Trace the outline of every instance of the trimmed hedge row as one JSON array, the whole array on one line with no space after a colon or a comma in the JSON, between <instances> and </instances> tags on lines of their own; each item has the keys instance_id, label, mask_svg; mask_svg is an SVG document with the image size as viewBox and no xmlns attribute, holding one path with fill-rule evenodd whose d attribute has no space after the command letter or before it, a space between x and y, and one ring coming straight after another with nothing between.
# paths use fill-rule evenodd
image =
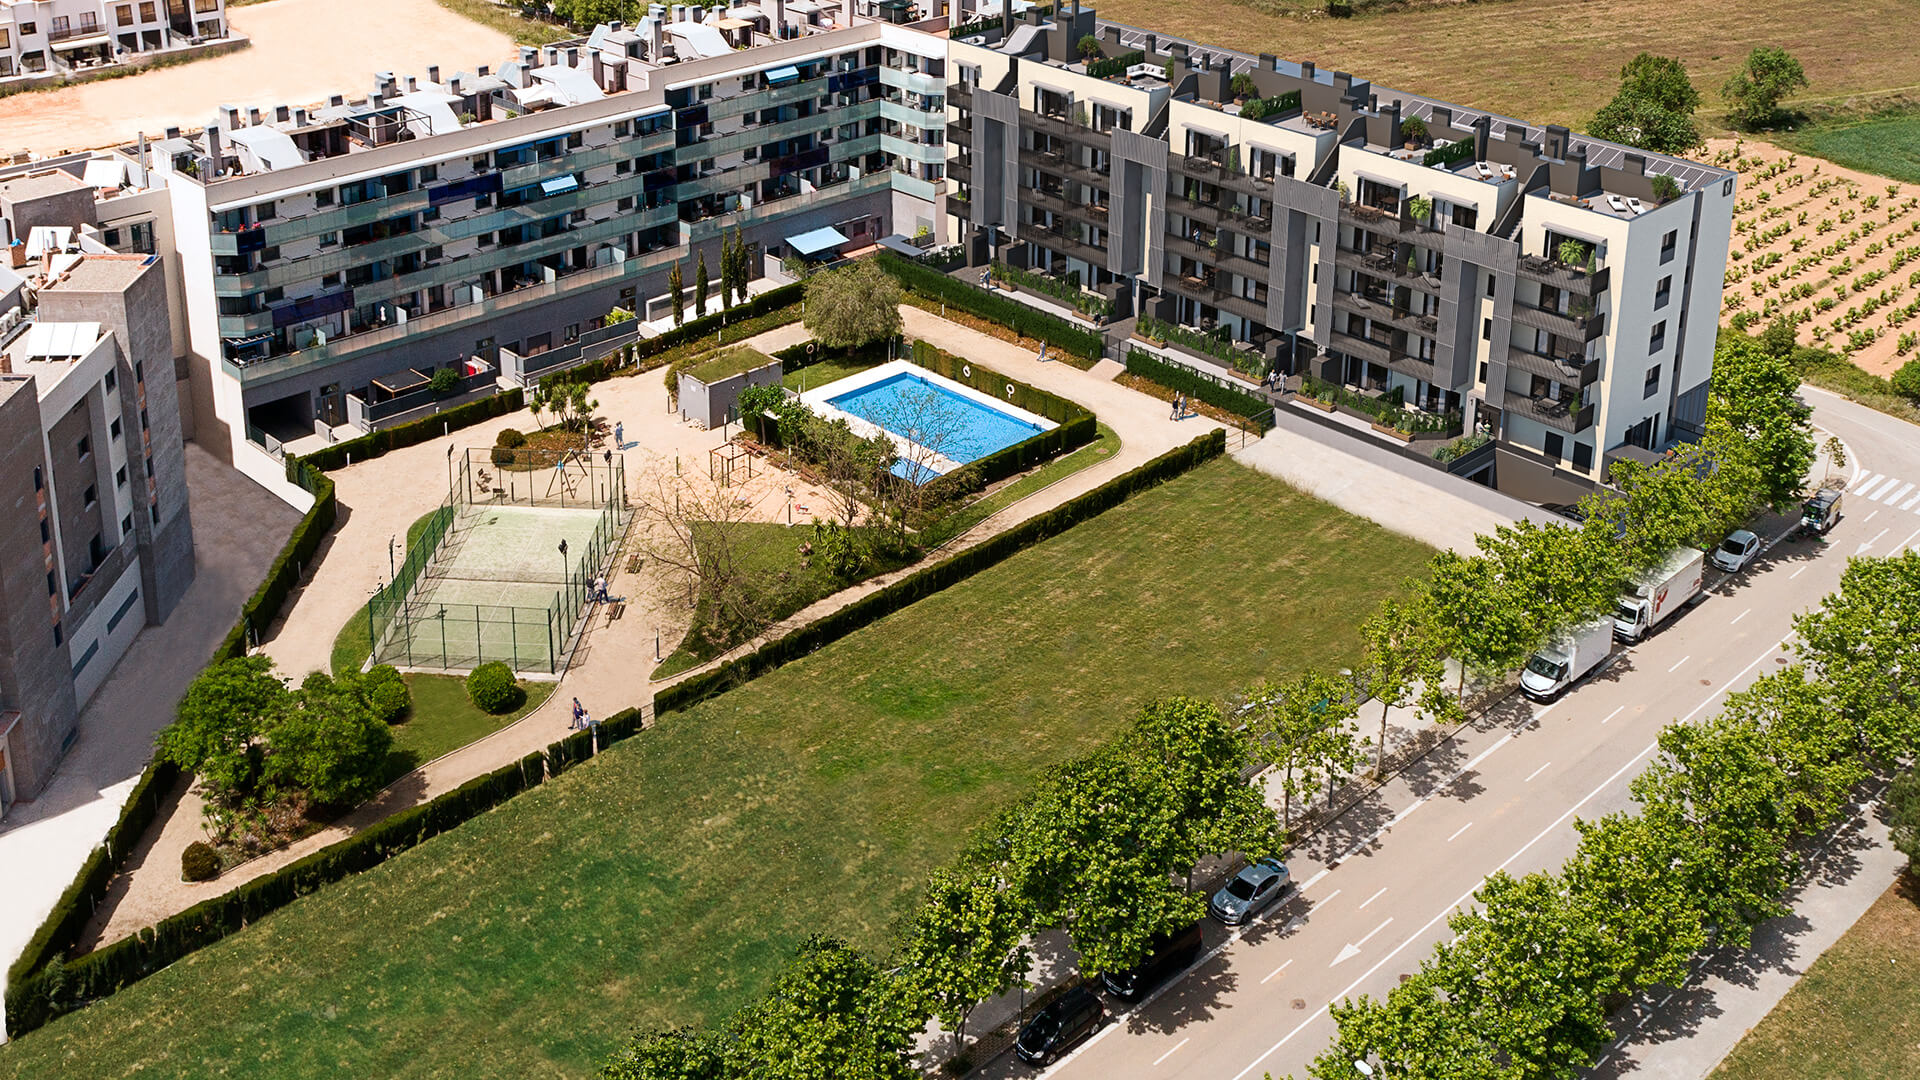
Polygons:
<instances>
[{"instance_id":1,"label":"trimmed hedge row","mask_svg":"<svg viewBox=\"0 0 1920 1080\"><path fill-rule=\"evenodd\" d=\"M682 681L654 695L655 717L683 710L812 652L911 604L959 582L1120 503L1140 491L1181 475L1225 452L1225 432L1217 429L1166 453L1132 471L949 558L923 568L820 619L795 630L709 672Z\"/></svg>"},{"instance_id":2,"label":"trimmed hedge row","mask_svg":"<svg viewBox=\"0 0 1920 1080\"><path fill-rule=\"evenodd\" d=\"M1222 385L1183 367L1163 361L1140 350L1132 349L1125 364L1127 372L1244 418L1263 434L1274 426L1273 407L1266 401L1251 394Z\"/></svg>"},{"instance_id":3,"label":"trimmed hedge row","mask_svg":"<svg viewBox=\"0 0 1920 1080\"><path fill-rule=\"evenodd\" d=\"M1097 360L1104 355L1104 339L1101 334L1076 327L1066 321L949 276L887 251L876 254L880 266L910 290L944 302L950 306L1003 325L1020 334L1046 343L1086 359Z\"/></svg>"},{"instance_id":4,"label":"trimmed hedge row","mask_svg":"<svg viewBox=\"0 0 1920 1080\"><path fill-rule=\"evenodd\" d=\"M447 792L422 805L406 809L346 839L66 964L56 948L31 976L10 975L6 1001L8 1035L15 1038L85 1004L111 994L323 886L368 869L447 831L594 756L595 731L581 731ZM643 711L627 708L598 726L599 750L642 730ZM97 877L102 888L112 873L100 848L69 893ZM80 906L63 896L62 903L75 911ZM83 915L74 929L74 938L86 923ZM161 782L151 772L142 784Z\"/></svg>"}]
</instances>

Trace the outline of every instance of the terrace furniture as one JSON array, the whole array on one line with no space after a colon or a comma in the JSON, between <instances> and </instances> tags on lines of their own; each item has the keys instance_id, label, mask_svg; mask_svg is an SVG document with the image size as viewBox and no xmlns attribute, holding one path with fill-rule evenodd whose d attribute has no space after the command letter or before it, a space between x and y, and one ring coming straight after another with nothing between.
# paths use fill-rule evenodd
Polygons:
<instances>
[{"instance_id":1,"label":"terrace furniture","mask_svg":"<svg viewBox=\"0 0 1920 1080\"><path fill-rule=\"evenodd\" d=\"M1480 179L1485 180L1491 180L1494 176L1494 170L1487 162L1481 161L1475 163L1475 170Z\"/></svg>"},{"instance_id":2,"label":"terrace furniture","mask_svg":"<svg viewBox=\"0 0 1920 1080\"><path fill-rule=\"evenodd\" d=\"M1644 210L1644 206L1641 201L1633 197L1628 197L1626 201L1632 213L1639 214Z\"/></svg>"},{"instance_id":3,"label":"terrace furniture","mask_svg":"<svg viewBox=\"0 0 1920 1080\"><path fill-rule=\"evenodd\" d=\"M1607 203L1610 208L1617 213L1628 213L1628 208L1626 203L1619 195L1609 195L1607 198Z\"/></svg>"}]
</instances>

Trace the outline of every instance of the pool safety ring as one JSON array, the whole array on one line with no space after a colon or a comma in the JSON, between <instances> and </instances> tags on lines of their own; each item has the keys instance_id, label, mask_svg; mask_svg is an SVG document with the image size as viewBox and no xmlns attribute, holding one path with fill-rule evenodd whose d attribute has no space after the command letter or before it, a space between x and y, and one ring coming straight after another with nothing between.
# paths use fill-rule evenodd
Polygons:
<instances>
[{"instance_id":1,"label":"pool safety ring","mask_svg":"<svg viewBox=\"0 0 1920 1080\"><path fill-rule=\"evenodd\" d=\"M971 377L971 369L969 364L963 364L963 376L967 377Z\"/></svg>"},{"instance_id":2,"label":"pool safety ring","mask_svg":"<svg viewBox=\"0 0 1920 1080\"><path fill-rule=\"evenodd\" d=\"M1006 397L1010 400L1014 397L1015 391L1014 385L1010 382L1005 385L1005 391Z\"/></svg>"}]
</instances>

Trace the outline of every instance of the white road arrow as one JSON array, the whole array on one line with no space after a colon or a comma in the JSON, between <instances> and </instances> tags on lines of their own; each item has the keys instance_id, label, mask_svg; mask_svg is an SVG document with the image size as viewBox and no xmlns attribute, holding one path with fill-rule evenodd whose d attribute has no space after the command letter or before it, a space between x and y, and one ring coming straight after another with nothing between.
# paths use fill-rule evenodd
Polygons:
<instances>
[{"instance_id":1,"label":"white road arrow","mask_svg":"<svg viewBox=\"0 0 1920 1080\"><path fill-rule=\"evenodd\" d=\"M1329 966L1335 966L1358 955L1365 943L1391 923L1393 919L1389 917L1357 942L1346 944Z\"/></svg>"}]
</instances>

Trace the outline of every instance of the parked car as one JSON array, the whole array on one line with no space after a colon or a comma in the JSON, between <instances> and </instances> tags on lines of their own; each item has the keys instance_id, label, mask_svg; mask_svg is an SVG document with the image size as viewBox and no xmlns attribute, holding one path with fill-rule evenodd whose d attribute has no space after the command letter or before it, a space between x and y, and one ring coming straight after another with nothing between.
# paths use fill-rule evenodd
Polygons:
<instances>
[{"instance_id":1,"label":"parked car","mask_svg":"<svg viewBox=\"0 0 1920 1080\"><path fill-rule=\"evenodd\" d=\"M1027 1064L1045 1066L1090 1036L1103 1023L1105 1008L1092 990L1082 986L1073 988L1040 1010L1020 1031L1015 1046L1016 1055Z\"/></svg>"},{"instance_id":2,"label":"parked car","mask_svg":"<svg viewBox=\"0 0 1920 1080\"><path fill-rule=\"evenodd\" d=\"M1824 536L1841 516L1842 491L1828 487L1817 492L1804 504L1800 522L1801 528L1809 534Z\"/></svg>"},{"instance_id":3,"label":"parked car","mask_svg":"<svg viewBox=\"0 0 1920 1080\"><path fill-rule=\"evenodd\" d=\"M1730 574L1740 572L1759 552L1762 545L1761 538L1752 531L1741 529L1730 534L1713 553L1712 560L1716 566Z\"/></svg>"},{"instance_id":4,"label":"parked car","mask_svg":"<svg viewBox=\"0 0 1920 1080\"><path fill-rule=\"evenodd\" d=\"M1158 935L1151 944L1148 958L1141 963L1124 971L1103 973L1101 980L1107 990L1119 999L1129 1002L1139 1000L1161 983L1194 963L1203 951L1204 942L1201 924L1196 922L1176 932Z\"/></svg>"},{"instance_id":5,"label":"parked car","mask_svg":"<svg viewBox=\"0 0 1920 1080\"><path fill-rule=\"evenodd\" d=\"M1286 866L1276 858L1261 858L1243 869L1210 899L1209 912L1224 925L1237 926L1246 923L1285 892L1290 883L1290 874Z\"/></svg>"}]
</instances>

